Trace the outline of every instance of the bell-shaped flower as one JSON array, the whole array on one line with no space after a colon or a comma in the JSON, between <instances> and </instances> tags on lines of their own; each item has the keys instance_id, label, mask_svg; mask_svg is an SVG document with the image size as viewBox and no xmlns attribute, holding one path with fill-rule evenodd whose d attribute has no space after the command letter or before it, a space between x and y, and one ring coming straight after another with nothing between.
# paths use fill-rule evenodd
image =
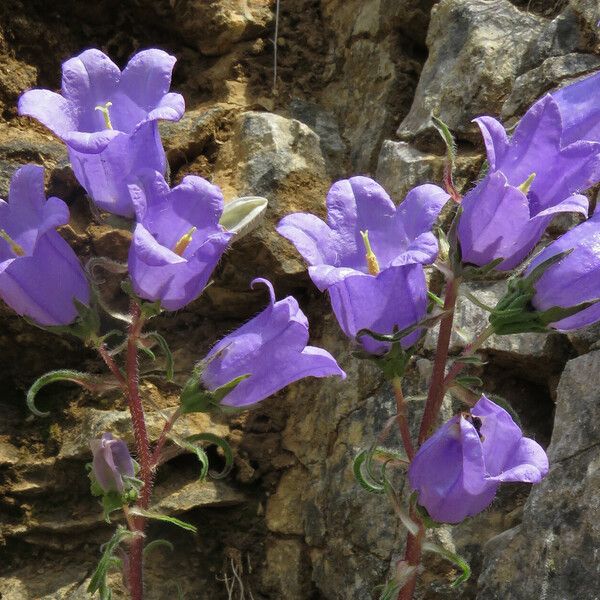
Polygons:
<instances>
[{"instance_id":1,"label":"bell-shaped flower","mask_svg":"<svg viewBox=\"0 0 600 600\"><path fill-rule=\"evenodd\" d=\"M96 482L105 493L112 492L117 492L121 494L125 491L124 477L134 478L135 472L134 463L130 454L126 443L122 440L113 438L112 433L104 433L100 439L91 440L90 445L93 454L92 469L92 474Z\"/></svg>"},{"instance_id":2,"label":"bell-shaped flower","mask_svg":"<svg viewBox=\"0 0 600 600\"><path fill-rule=\"evenodd\" d=\"M539 483L548 472L548 459L543 449L533 440L525 437L508 412L483 396L469 413L462 413L449 420L420 447L409 468L408 476L411 487L418 492L418 503L426 508L431 518L438 522L457 523L486 509L491 503L501 483L506 482Z\"/></svg>"},{"instance_id":3,"label":"bell-shaped flower","mask_svg":"<svg viewBox=\"0 0 600 600\"><path fill-rule=\"evenodd\" d=\"M137 220L129 252L128 265L134 292L140 297L154 302L158 300L163 308L170 311L178 310L200 295L233 235L219 224L224 202L220 189L199 176L185 176L180 184L171 189L159 172L144 169L128 184Z\"/></svg>"},{"instance_id":4,"label":"bell-shaped flower","mask_svg":"<svg viewBox=\"0 0 600 600\"><path fill-rule=\"evenodd\" d=\"M565 145L562 134L563 129L561 115L554 99L548 94L533 105L522 118L510 140L501 124L490 116L476 119L482 131L487 151L489 173L462 201L462 212L458 226L458 234L463 262L483 266L499 260L498 270L509 270L519 265L532 250L555 214L566 212L577 212L587 217L588 201L581 193L600 180L600 143L579 140Z\"/></svg>"},{"instance_id":5,"label":"bell-shaped flower","mask_svg":"<svg viewBox=\"0 0 600 600\"><path fill-rule=\"evenodd\" d=\"M375 181L366 177L358 176L336 182L331 188L327 196L327 206L328 214L326 222L309 213L297 213L286 216L278 223L277 231L294 244L309 266L309 274L316 286L322 291L350 276L373 273L366 259L364 236L366 232L380 271L392 266L420 263L428 264L434 261L438 251L437 241L431 230L440 210L450 196L437 186L429 184L419 186L410 191L404 201L397 208L384 189Z\"/></svg>"},{"instance_id":6,"label":"bell-shaped flower","mask_svg":"<svg viewBox=\"0 0 600 600\"><path fill-rule=\"evenodd\" d=\"M164 173L166 169L166 160L158 132L157 119L176 121L184 114L184 100L180 94L169 93L172 72L176 59L162 50L152 49L141 51L132 57L123 72L100 50L90 49L63 63L61 94L46 90L36 89L25 92L19 100L19 114L36 118L66 143L74 172L78 180L99 207L110 212L125 216L132 216L134 211L127 189L127 179L143 166Z\"/></svg>"},{"instance_id":7,"label":"bell-shaped flower","mask_svg":"<svg viewBox=\"0 0 600 600\"><path fill-rule=\"evenodd\" d=\"M308 320L292 296L277 301L271 283L264 279L255 279L251 284L262 283L267 286L270 294L270 305L241 327L225 337L212 348L206 357L201 375L202 383L208 390L213 391L241 377L240 381L222 400L220 404L237 407L254 404L277 392L289 384L309 376L318 377L339 376L345 379L346 375L329 352L320 348L307 345L309 337Z\"/></svg>"},{"instance_id":8,"label":"bell-shaped flower","mask_svg":"<svg viewBox=\"0 0 600 600\"><path fill-rule=\"evenodd\" d=\"M44 172L41 166L27 165L20 168L11 179L8 203L0 199L0 297L16 312L27 317L44 326L57 326L68 325L79 315L74 300L86 305L89 301L89 286L80 263L73 250L54 228L69 222L69 209L60 198L52 197L46 200L44 189Z\"/></svg>"},{"instance_id":9,"label":"bell-shaped flower","mask_svg":"<svg viewBox=\"0 0 600 600\"><path fill-rule=\"evenodd\" d=\"M535 291L531 303L536 310L544 311L557 307L570 308L589 302L594 304L577 312L573 315L551 324L556 330L567 331L581 328L600 320L600 246L600 211L597 210L591 218L572 229L545 248L531 263L524 274L529 275L533 269L549 259L563 252L570 251L563 259L547 268L534 285Z\"/></svg>"}]
</instances>

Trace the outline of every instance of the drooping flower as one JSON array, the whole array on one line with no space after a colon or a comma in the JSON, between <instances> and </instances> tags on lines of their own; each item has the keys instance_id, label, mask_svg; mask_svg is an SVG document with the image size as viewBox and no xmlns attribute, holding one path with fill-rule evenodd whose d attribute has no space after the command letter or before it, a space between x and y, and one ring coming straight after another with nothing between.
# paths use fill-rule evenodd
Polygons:
<instances>
[{"instance_id":1,"label":"drooping flower","mask_svg":"<svg viewBox=\"0 0 600 600\"><path fill-rule=\"evenodd\" d=\"M476 119L482 131L486 147L490 173L464 197L458 230L463 262L483 266L495 260L503 259L497 267L500 270L510 270L522 262L535 246L554 215L563 212L577 212L587 217L588 201L581 193L600 180L600 143L579 140L565 145L561 115L554 99L549 94L534 104L521 120L510 140L501 124L490 116Z\"/></svg>"},{"instance_id":2,"label":"drooping flower","mask_svg":"<svg viewBox=\"0 0 600 600\"><path fill-rule=\"evenodd\" d=\"M441 188L428 184L419 186L410 191L404 201L396 208L382 186L367 177L354 177L334 183L327 196L328 217L326 222L311 214L297 213L285 217L278 225L277 231L292 242L309 265L309 275L320 291L328 290L337 320L345 333L352 338L363 328L384 334L391 334L396 326L400 331L415 324L425 316L427 307L427 289L422 264L432 263L438 252L437 240L431 230L441 209L449 197ZM360 342L368 352L379 354L390 348L388 343L376 341L369 336L362 336ZM415 342L421 332L415 332L401 341L405 348Z\"/></svg>"},{"instance_id":3,"label":"drooping flower","mask_svg":"<svg viewBox=\"0 0 600 600\"><path fill-rule=\"evenodd\" d=\"M19 114L36 118L66 143L74 172L78 180L101 209L124 216L133 216L133 210L126 184L127 178L143 166L164 173L166 169L166 160L158 132L157 119L176 121L184 114L184 100L180 94L169 93L171 74L176 59L162 50L152 49L141 51L132 57L123 72L100 50L90 49L63 63L61 95L48 90L36 89L25 92L19 100Z\"/></svg>"},{"instance_id":4,"label":"drooping flower","mask_svg":"<svg viewBox=\"0 0 600 600\"><path fill-rule=\"evenodd\" d=\"M548 459L543 449L533 440L525 437L508 412L483 396L469 413L462 413L449 420L422 445L411 463L408 474L411 487L418 492L418 501L436 522L457 523L486 509L491 503L501 482L516 482L539 483L548 472Z\"/></svg>"},{"instance_id":5,"label":"drooping flower","mask_svg":"<svg viewBox=\"0 0 600 600\"><path fill-rule=\"evenodd\" d=\"M264 279L255 279L251 284L264 283L270 292L270 305L240 328L225 337L212 348L205 359L201 379L206 389L213 391L244 375L249 375L222 399L221 404L239 407L254 404L277 392L289 384L308 376L325 377L335 375L345 379L346 375L329 352L320 348L307 345L309 336L307 319L292 296L276 301L272 284Z\"/></svg>"},{"instance_id":6,"label":"drooping flower","mask_svg":"<svg viewBox=\"0 0 600 600\"><path fill-rule=\"evenodd\" d=\"M42 167L34 165L25 165L16 172L11 180L8 203L0 200L0 297L17 313L28 317L44 326L68 325L75 320L78 314L74 299L86 305L89 301L89 286L80 263L73 250L54 229L69 222L69 209L60 198L52 197L46 200L44 189L44 172Z\"/></svg>"},{"instance_id":7,"label":"drooping flower","mask_svg":"<svg viewBox=\"0 0 600 600\"><path fill-rule=\"evenodd\" d=\"M404 201L397 208L384 189L375 181L366 177L359 176L336 182L331 188L327 196L328 217L326 223L311 213L297 213L286 216L279 223L277 231L294 244L309 266L309 275L321 292L349 276L371 273L366 257L364 235L365 231L380 272L391 266L420 263L429 264L435 259L438 250L437 241L431 230L441 209L449 197L440 187L429 184L421 185L410 191Z\"/></svg>"},{"instance_id":8,"label":"drooping flower","mask_svg":"<svg viewBox=\"0 0 600 600\"><path fill-rule=\"evenodd\" d=\"M233 235L218 224L223 210L223 197L219 188L198 176L186 176L179 185L171 189L159 172L143 169L134 180L130 180L129 189L137 220L128 259L129 271L135 293L146 300L159 301L164 309L172 311L181 308L198 297L206 285L211 274Z\"/></svg>"},{"instance_id":9,"label":"drooping flower","mask_svg":"<svg viewBox=\"0 0 600 600\"><path fill-rule=\"evenodd\" d=\"M600 299L600 211L596 211L590 219L572 229L545 248L530 264L525 272L526 276L535 268L552 257L566 251L572 251L559 261L548 268L534 285L535 291L531 303L536 310L543 311L556 307L568 308ZM600 303L595 303L573 315L551 324L556 330L567 331L581 328L600 320Z\"/></svg>"},{"instance_id":10,"label":"drooping flower","mask_svg":"<svg viewBox=\"0 0 600 600\"><path fill-rule=\"evenodd\" d=\"M90 446L93 454L92 469L93 476L100 487L105 492L114 492L123 493L125 487L123 477L134 477L135 471L133 462L126 443L122 440L114 438L111 433L104 433L100 439L95 439L90 442Z\"/></svg>"}]
</instances>

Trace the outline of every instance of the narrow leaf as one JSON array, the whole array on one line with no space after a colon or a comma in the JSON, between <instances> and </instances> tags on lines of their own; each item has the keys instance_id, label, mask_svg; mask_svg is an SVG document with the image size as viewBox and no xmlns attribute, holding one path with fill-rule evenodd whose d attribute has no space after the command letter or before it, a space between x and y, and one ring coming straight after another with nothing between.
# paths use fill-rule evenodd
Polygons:
<instances>
[{"instance_id":1,"label":"narrow leaf","mask_svg":"<svg viewBox=\"0 0 600 600\"><path fill-rule=\"evenodd\" d=\"M148 510L141 509L140 507L133 507L130 511L130 513L138 516L142 516L149 519L170 523L190 532L195 533L197 532L197 528L193 525L171 516L165 515Z\"/></svg>"},{"instance_id":2,"label":"narrow leaf","mask_svg":"<svg viewBox=\"0 0 600 600\"><path fill-rule=\"evenodd\" d=\"M172 543L164 539L157 539L148 543L144 548L143 553L144 557L145 557L157 548L162 547L166 547L170 552L174 552L174 547Z\"/></svg>"},{"instance_id":3,"label":"narrow leaf","mask_svg":"<svg viewBox=\"0 0 600 600\"><path fill-rule=\"evenodd\" d=\"M483 387L483 381L479 377L473 376L468 376L460 376L456 377L455 381L459 384L465 387L475 386L476 387Z\"/></svg>"},{"instance_id":4,"label":"narrow leaf","mask_svg":"<svg viewBox=\"0 0 600 600\"><path fill-rule=\"evenodd\" d=\"M173 355L166 340L162 335L155 331L148 333L146 337L154 339L161 349L166 359L166 376L168 381L173 381L174 373L174 362Z\"/></svg>"},{"instance_id":5,"label":"narrow leaf","mask_svg":"<svg viewBox=\"0 0 600 600\"><path fill-rule=\"evenodd\" d=\"M106 587L106 576L110 568L115 565L114 558L114 554L116 550L123 541L128 538L133 537L134 534L122 526L118 526L113 536L103 547L103 554L91 578L87 591L92 594L102 590L101 594L106 598L111 598L110 591Z\"/></svg>"},{"instance_id":6,"label":"narrow leaf","mask_svg":"<svg viewBox=\"0 0 600 600\"><path fill-rule=\"evenodd\" d=\"M440 555L457 566L463 573L451 584L450 588L455 588L469 579L471 574L471 570L469 565L461 556L446 549L436 544L425 541L423 544L423 550L427 552L432 552Z\"/></svg>"},{"instance_id":7,"label":"narrow leaf","mask_svg":"<svg viewBox=\"0 0 600 600\"><path fill-rule=\"evenodd\" d=\"M353 472L356 480L365 490L372 493L381 494L385 493L386 489L384 485L376 481L370 480L365 477L364 471L369 452L363 449L356 457L353 464Z\"/></svg>"},{"instance_id":8,"label":"narrow leaf","mask_svg":"<svg viewBox=\"0 0 600 600\"><path fill-rule=\"evenodd\" d=\"M227 476L233 467L234 461L233 452L229 443L223 438L214 434L208 433L200 433L187 437L186 441L193 444L197 442L207 442L218 446L223 452L225 460L225 465L221 472L212 471L209 473L212 479L221 479Z\"/></svg>"},{"instance_id":9,"label":"narrow leaf","mask_svg":"<svg viewBox=\"0 0 600 600\"><path fill-rule=\"evenodd\" d=\"M43 412L37 409L35 405L35 398L39 391L48 384L60 381L67 381L75 383L91 391L100 392L115 388L118 384L102 377L72 370L65 369L61 370L51 371L41 376L32 384L27 393L26 400L28 406L32 413L41 417L49 416L50 412Z\"/></svg>"}]
</instances>

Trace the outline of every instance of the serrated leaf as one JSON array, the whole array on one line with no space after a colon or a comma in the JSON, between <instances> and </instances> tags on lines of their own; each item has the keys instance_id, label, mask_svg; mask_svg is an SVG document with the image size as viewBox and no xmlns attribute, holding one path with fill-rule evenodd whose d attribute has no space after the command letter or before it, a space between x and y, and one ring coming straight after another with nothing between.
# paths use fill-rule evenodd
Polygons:
<instances>
[{"instance_id":1,"label":"serrated leaf","mask_svg":"<svg viewBox=\"0 0 600 600\"><path fill-rule=\"evenodd\" d=\"M193 525L179 519L166 515L152 511L143 509L139 507L134 507L130 509L130 513L137 516L142 516L149 519L156 520L169 523L188 531L195 533L197 532L197 528Z\"/></svg>"},{"instance_id":2,"label":"serrated leaf","mask_svg":"<svg viewBox=\"0 0 600 600\"><path fill-rule=\"evenodd\" d=\"M45 386L55 382L68 381L79 385L91 391L99 392L109 390L118 387L118 382L111 383L111 381L103 377L68 369L64 369L49 372L36 379L29 389L26 398L27 405L31 412L40 417L46 417L51 413L39 411L35 405L35 399L39 391Z\"/></svg>"}]
</instances>

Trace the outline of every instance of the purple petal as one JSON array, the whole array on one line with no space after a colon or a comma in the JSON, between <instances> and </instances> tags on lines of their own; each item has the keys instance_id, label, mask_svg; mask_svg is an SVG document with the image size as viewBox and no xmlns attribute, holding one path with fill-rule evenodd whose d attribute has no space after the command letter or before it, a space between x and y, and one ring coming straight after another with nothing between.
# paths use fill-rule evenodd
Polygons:
<instances>
[{"instance_id":1,"label":"purple petal","mask_svg":"<svg viewBox=\"0 0 600 600\"><path fill-rule=\"evenodd\" d=\"M277 232L291 242L309 265L332 265L336 260L336 249L332 231L326 223L314 215L306 213L295 213L282 218L277 227Z\"/></svg>"},{"instance_id":2,"label":"purple petal","mask_svg":"<svg viewBox=\"0 0 600 600\"><path fill-rule=\"evenodd\" d=\"M516 449L513 451L506 464L503 472L493 477L487 477L487 481L508 482L520 482L536 484L540 482L547 474L549 470L548 458L542 447L532 439L523 437L520 441Z\"/></svg>"},{"instance_id":3,"label":"purple petal","mask_svg":"<svg viewBox=\"0 0 600 600\"><path fill-rule=\"evenodd\" d=\"M429 184L425 184L416 187L409 191L405 199L397 208L396 219L402 222L409 241L413 241L419 238L422 234L431 232L433 226L438 217L441 210L450 197L443 189L435 185Z\"/></svg>"},{"instance_id":4,"label":"purple petal","mask_svg":"<svg viewBox=\"0 0 600 600\"><path fill-rule=\"evenodd\" d=\"M89 133L85 132L73 131L66 133L62 136L63 140L71 150L87 154L97 154L105 150L110 143L117 138L123 139L127 135L117 130L109 130L105 130Z\"/></svg>"},{"instance_id":5,"label":"purple petal","mask_svg":"<svg viewBox=\"0 0 600 600\"><path fill-rule=\"evenodd\" d=\"M487 475L496 476L502 472L519 445L523 436L521 431L508 412L488 399L484 395L471 410L472 415L479 417L482 422L480 432L483 439L482 445L486 471Z\"/></svg>"},{"instance_id":6,"label":"purple petal","mask_svg":"<svg viewBox=\"0 0 600 600\"><path fill-rule=\"evenodd\" d=\"M74 298L85 304L89 304L89 288L81 266L71 247L54 231L50 231L39 239L33 255L16 258L0 264L0 297L18 314L26 316L45 326L66 325L74 321L78 314L74 304Z\"/></svg>"},{"instance_id":7,"label":"purple petal","mask_svg":"<svg viewBox=\"0 0 600 600\"><path fill-rule=\"evenodd\" d=\"M353 339L362 328L367 328L378 333L391 334L396 326L401 330L415 324L425 317L427 304L427 290L423 268L419 265L407 265L399 267L391 267L374 276L362 274L350 276L335 284L328 289L333 310L340 326L346 335ZM383 352L389 348L389 344L377 341L367 336L362 336L361 343L368 352L376 354ZM406 348L413 344L420 337L420 332L416 331L402 340L402 346Z\"/></svg>"},{"instance_id":8,"label":"purple petal","mask_svg":"<svg viewBox=\"0 0 600 600\"><path fill-rule=\"evenodd\" d=\"M488 163L490 171L496 170L498 165L504 158L509 149L509 142L503 125L493 118L488 116L483 116L473 120L480 128L485 143Z\"/></svg>"},{"instance_id":9,"label":"purple petal","mask_svg":"<svg viewBox=\"0 0 600 600\"><path fill-rule=\"evenodd\" d=\"M78 111L69 101L62 96L48 90L34 89L26 92L19 98L18 105L18 114L25 115L35 118L47 127L60 138L64 138L68 133L77 129L78 123Z\"/></svg>"},{"instance_id":10,"label":"purple petal","mask_svg":"<svg viewBox=\"0 0 600 600\"><path fill-rule=\"evenodd\" d=\"M600 141L600 107L597 100L600 89L600 72L558 90L551 95L559 107L563 123L563 143L568 144L580 140Z\"/></svg>"}]
</instances>

